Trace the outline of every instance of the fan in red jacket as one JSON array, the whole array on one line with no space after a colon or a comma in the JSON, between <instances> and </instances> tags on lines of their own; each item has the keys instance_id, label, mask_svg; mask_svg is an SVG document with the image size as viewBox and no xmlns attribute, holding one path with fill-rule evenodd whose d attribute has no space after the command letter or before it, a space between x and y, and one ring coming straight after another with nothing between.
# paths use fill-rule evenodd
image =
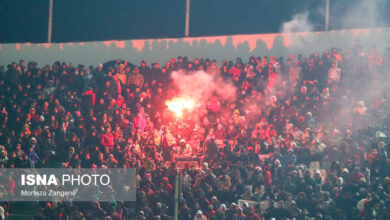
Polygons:
<instances>
[{"instance_id":1,"label":"fan in red jacket","mask_svg":"<svg viewBox=\"0 0 390 220\"><path fill-rule=\"evenodd\" d=\"M82 94L83 98L83 101L87 102L84 104L87 104L89 106L90 103L93 106L95 106L96 99L96 95L93 91L92 88L88 88L88 90L83 93Z\"/></svg>"},{"instance_id":2,"label":"fan in red jacket","mask_svg":"<svg viewBox=\"0 0 390 220\"><path fill-rule=\"evenodd\" d=\"M255 213L254 208L255 207L250 207L250 209L247 215L246 216L246 220L261 220L261 219L257 213Z\"/></svg>"},{"instance_id":3,"label":"fan in red jacket","mask_svg":"<svg viewBox=\"0 0 390 220\"><path fill-rule=\"evenodd\" d=\"M102 134L101 140L101 144L105 147L107 153L108 152L109 152L111 147L112 148L113 148L115 144L114 140L114 136L111 131L111 128L109 127L107 127L105 132L106 133Z\"/></svg>"}]
</instances>

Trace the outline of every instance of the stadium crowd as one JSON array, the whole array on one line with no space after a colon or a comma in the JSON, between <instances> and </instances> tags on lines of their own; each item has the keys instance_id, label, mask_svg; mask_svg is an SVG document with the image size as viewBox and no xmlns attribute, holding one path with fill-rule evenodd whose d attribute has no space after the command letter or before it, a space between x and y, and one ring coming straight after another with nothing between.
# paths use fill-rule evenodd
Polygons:
<instances>
[{"instance_id":1,"label":"stadium crowd","mask_svg":"<svg viewBox=\"0 0 390 220\"><path fill-rule=\"evenodd\" d=\"M20 61L0 70L0 145L0 163L3 168L80 167L131 167L137 169L137 202L58 202L40 203L35 219L174 219L175 177L180 175L179 220L330 219L386 219L390 214L390 167L388 138L390 121L390 49L381 54L375 47L365 48L357 41L352 48L344 51L334 48L305 57L291 55L287 58L261 57L251 56L246 63L239 58L235 61L222 61L219 66L215 60L195 58L191 61L184 57L173 58L162 66L158 63L148 64L143 60L139 67L120 59L100 65L96 68L57 62L40 68L37 63ZM232 82L237 89L235 100L220 100L217 93L209 100L205 100L205 109L197 122L186 120L186 115L196 114L187 111L182 119L177 120L166 114L165 101L177 96L177 86L170 76L172 71L184 70L189 74L202 70L213 76L215 81ZM172 162L176 155L196 155L203 160L199 166L189 162L178 168L178 161ZM1 194L8 194L14 183L8 178L9 184L0 187ZM12 204L2 203L6 210Z\"/></svg>"}]
</instances>

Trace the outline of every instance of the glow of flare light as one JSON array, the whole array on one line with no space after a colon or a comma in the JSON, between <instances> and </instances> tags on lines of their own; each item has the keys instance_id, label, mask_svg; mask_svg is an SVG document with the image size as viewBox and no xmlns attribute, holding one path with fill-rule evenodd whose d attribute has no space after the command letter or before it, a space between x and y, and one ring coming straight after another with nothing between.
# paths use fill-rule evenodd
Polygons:
<instances>
[{"instance_id":1,"label":"glow of flare light","mask_svg":"<svg viewBox=\"0 0 390 220\"><path fill-rule=\"evenodd\" d=\"M165 104L166 104L169 110L175 113L177 117L181 117L183 115L183 111L186 109L187 110L191 110L194 108L195 104L195 103L192 99L188 98L175 98L171 100L167 100Z\"/></svg>"}]
</instances>

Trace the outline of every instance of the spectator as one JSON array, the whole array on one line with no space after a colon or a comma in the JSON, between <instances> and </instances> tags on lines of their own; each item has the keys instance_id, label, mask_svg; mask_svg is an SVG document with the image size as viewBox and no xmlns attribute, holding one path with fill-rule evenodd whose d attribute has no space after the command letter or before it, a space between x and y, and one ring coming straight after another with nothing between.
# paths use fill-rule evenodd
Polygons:
<instances>
[{"instance_id":1,"label":"spectator","mask_svg":"<svg viewBox=\"0 0 390 220\"><path fill-rule=\"evenodd\" d=\"M207 220L207 218L204 214L203 216L203 212L200 210L199 209L196 213L196 214L193 219L196 220Z\"/></svg>"},{"instance_id":2,"label":"spectator","mask_svg":"<svg viewBox=\"0 0 390 220\"><path fill-rule=\"evenodd\" d=\"M35 168L37 163L38 163L39 158L37 153L35 152L33 147L30 147L29 152L29 153L28 157L30 162L31 168Z\"/></svg>"},{"instance_id":3,"label":"spectator","mask_svg":"<svg viewBox=\"0 0 390 220\"><path fill-rule=\"evenodd\" d=\"M101 139L101 143L107 153L111 151L115 144L114 139L114 137L111 131L111 127L109 126L105 129L105 133L102 135Z\"/></svg>"},{"instance_id":4,"label":"spectator","mask_svg":"<svg viewBox=\"0 0 390 220\"><path fill-rule=\"evenodd\" d=\"M127 85L134 89L137 88L142 89L142 87L144 83L144 79L140 72L138 68L135 68L130 76L128 80Z\"/></svg>"}]
</instances>

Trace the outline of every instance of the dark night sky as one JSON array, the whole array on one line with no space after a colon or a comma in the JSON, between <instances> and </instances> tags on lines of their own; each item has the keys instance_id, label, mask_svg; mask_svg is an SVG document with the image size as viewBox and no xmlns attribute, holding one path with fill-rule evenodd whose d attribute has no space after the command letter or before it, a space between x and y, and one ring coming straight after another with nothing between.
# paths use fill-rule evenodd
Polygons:
<instances>
[{"instance_id":1,"label":"dark night sky","mask_svg":"<svg viewBox=\"0 0 390 220\"><path fill-rule=\"evenodd\" d=\"M186 0L54 0L52 42L87 41L122 39L180 37L184 36ZM324 13L317 13L325 8L325 0L191 0L190 36L204 36L279 32L282 23L290 20L293 14L310 11L309 18L316 30L324 30ZM45 42L47 38L49 0L0 0L0 43L19 42ZM340 29L341 25L337 18L347 9L350 3L357 0L330 0L336 7L331 7L331 29ZM383 11L390 10L390 3L381 7ZM366 28L367 24L357 24L355 28ZM381 26L389 26L390 22L386 21Z\"/></svg>"}]
</instances>

